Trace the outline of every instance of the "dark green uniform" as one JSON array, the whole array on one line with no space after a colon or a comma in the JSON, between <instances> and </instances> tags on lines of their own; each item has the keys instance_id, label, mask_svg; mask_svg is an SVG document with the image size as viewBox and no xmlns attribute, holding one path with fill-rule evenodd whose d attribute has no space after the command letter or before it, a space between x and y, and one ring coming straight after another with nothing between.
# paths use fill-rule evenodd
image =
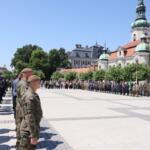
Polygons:
<instances>
[{"instance_id":1,"label":"dark green uniform","mask_svg":"<svg viewBox=\"0 0 150 150\"><path fill-rule=\"evenodd\" d=\"M19 150L18 147L20 139L20 128L21 122L23 118L22 109L22 99L28 88L27 82L23 80L20 80L18 83L17 88L17 92L16 107L16 134L17 140L16 145L16 149Z\"/></svg>"},{"instance_id":2,"label":"dark green uniform","mask_svg":"<svg viewBox=\"0 0 150 150\"><path fill-rule=\"evenodd\" d=\"M29 87L26 93L25 94L22 102L23 114L24 117L21 123L20 130L21 139L20 142L19 150L34 150L35 148L36 147L30 144L30 140L31 138L35 138L39 139L40 127L40 123L42 116L42 110L39 96Z\"/></svg>"}]
</instances>

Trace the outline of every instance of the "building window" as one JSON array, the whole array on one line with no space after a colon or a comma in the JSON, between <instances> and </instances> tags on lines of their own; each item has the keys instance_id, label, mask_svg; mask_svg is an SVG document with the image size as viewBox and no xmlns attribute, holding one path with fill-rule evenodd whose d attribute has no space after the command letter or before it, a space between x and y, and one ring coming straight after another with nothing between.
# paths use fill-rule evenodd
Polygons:
<instances>
[{"instance_id":1,"label":"building window","mask_svg":"<svg viewBox=\"0 0 150 150\"><path fill-rule=\"evenodd\" d=\"M133 41L136 41L136 34L134 34L133 37Z\"/></svg>"},{"instance_id":2,"label":"building window","mask_svg":"<svg viewBox=\"0 0 150 150\"><path fill-rule=\"evenodd\" d=\"M80 57L79 53L76 53L76 57Z\"/></svg>"},{"instance_id":3,"label":"building window","mask_svg":"<svg viewBox=\"0 0 150 150\"><path fill-rule=\"evenodd\" d=\"M85 53L85 57L88 58L89 58L89 57L88 53Z\"/></svg>"},{"instance_id":4,"label":"building window","mask_svg":"<svg viewBox=\"0 0 150 150\"><path fill-rule=\"evenodd\" d=\"M121 50L119 53L119 56L121 56Z\"/></svg>"},{"instance_id":5,"label":"building window","mask_svg":"<svg viewBox=\"0 0 150 150\"><path fill-rule=\"evenodd\" d=\"M148 36L148 33L145 33L145 36Z\"/></svg>"},{"instance_id":6,"label":"building window","mask_svg":"<svg viewBox=\"0 0 150 150\"><path fill-rule=\"evenodd\" d=\"M127 55L127 51L124 51L124 55L126 56Z\"/></svg>"}]
</instances>

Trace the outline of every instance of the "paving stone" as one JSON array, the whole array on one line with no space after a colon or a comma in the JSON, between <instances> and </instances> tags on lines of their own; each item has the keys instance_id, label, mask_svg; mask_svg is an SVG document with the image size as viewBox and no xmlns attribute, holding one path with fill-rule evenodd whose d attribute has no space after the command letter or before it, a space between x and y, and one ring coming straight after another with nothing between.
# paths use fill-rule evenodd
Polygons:
<instances>
[{"instance_id":1,"label":"paving stone","mask_svg":"<svg viewBox=\"0 0 150 150\"><path fill-rule=\"evenodd\" d=\"M9 94L9 98L8 95L8 94L5 95L8 97L3 98L3 102L0 106L1 106L0 109L0 150L15 150L16 135L15 134L15 122L13 116L12 104L12 100ZM41 129L39 142L37 146L37 150L72 150L72 149L67 143L57 132L48 122L45 118L43 118L41 124ZM10 94L10 92L8 93ZM6 105L7 104L9 105Z\"/></svg>"}]
</instances>

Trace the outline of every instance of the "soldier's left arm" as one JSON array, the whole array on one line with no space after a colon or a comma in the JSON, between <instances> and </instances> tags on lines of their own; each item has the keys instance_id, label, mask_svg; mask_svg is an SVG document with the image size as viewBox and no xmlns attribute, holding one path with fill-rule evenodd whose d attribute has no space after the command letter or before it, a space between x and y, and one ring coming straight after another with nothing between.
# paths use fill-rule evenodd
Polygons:
<instances>
[{"instance_id":1,"label":"soldier's left arm","mask_svg":"<svg viewBox=\"0 0 150 150\"><path fill-rule=\"evenodd\" d=\"M31 97L27 102L25 106L26 108L23 109L26 111L25 117L29 130L31 139L32 138L38 138L39 136L38 129L39 131L39 126L36 121L36 117L35 112L36 102L34 98L35 97Z\"/></svg>"}]
</instances>

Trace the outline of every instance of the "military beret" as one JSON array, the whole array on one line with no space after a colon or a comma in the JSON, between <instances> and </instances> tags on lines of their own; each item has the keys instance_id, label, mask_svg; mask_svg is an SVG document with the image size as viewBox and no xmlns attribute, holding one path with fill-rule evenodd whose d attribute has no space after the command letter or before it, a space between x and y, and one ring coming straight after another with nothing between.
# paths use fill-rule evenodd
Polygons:
<instances>
[{"instance_id":1,"label":"military beret","mask_svg":"<svg viewBox=\"0 0 150 150\"><path fill-rule=\"evenodd\" d=\"M31 72L34 71L30 68L25 68L20 72L23 73Z\"/></svg>"},{"instance_id":2,"label":"military beret","mask_svg":"<svg viewBox=\"0 0 150 150\"><path fill-rule=\"evenodd\" d=\"M36 76L37 75L33 75L29 77L28 80L29 83L35 81L40 81L40 77Z\"/></svg>"}]
</instances>

